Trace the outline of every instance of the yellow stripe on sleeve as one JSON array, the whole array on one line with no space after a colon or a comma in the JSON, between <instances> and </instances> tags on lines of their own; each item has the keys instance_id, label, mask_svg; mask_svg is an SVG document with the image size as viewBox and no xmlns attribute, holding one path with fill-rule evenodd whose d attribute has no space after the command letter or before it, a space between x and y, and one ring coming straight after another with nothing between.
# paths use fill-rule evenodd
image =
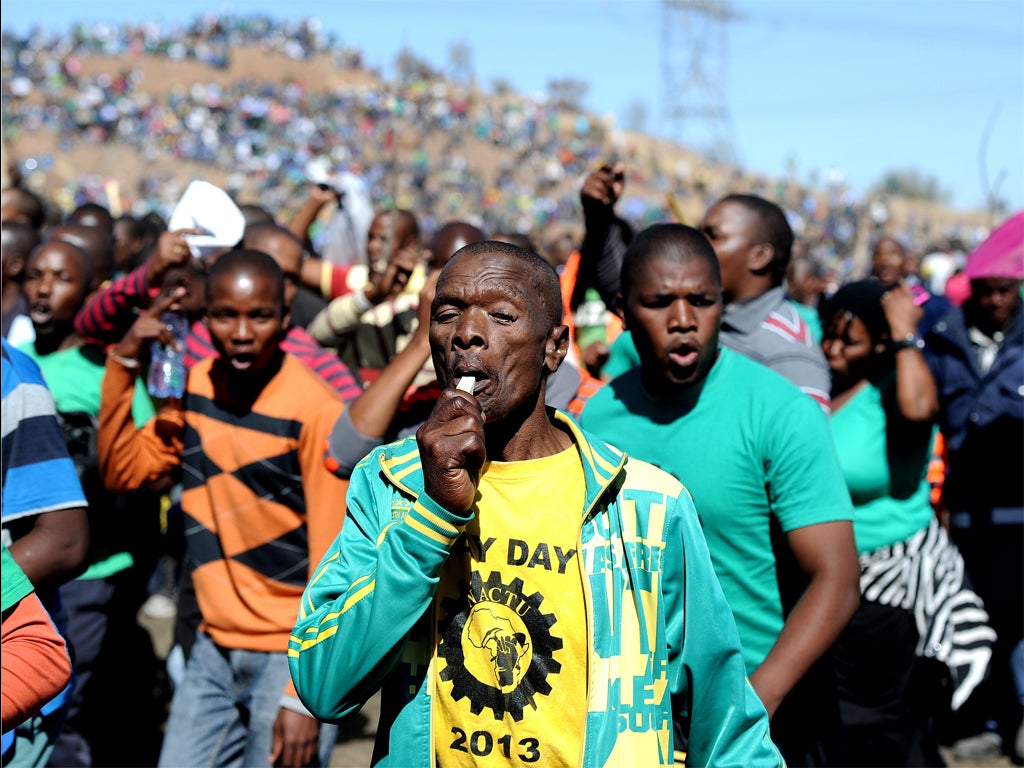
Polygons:
<instances>
[{"instance_id":1,"label":"yellow stripe on sleeve","mask_svg":"<svg viewBox=\"0 0 1024 768\"><path fill-rule=\"evenodd\" d=\"M338 626L335 625L319 633L315 638L302 641L298 650L289 649L289 656L296 657L303 651L313 646L334 636L338 630Z\"/></svg>"},{"instance_id":2,"label":"yellow stripe on sleeve","mask_svg":"<svg viewBox=\"0 0 1024 768\"><path fill-rule=\"evenodd\" d=\"M406 518L406 524L423 535L445 546L451 546L456 537L454 536L447 536L433 529L414 517L410 516Z\"/></svg>"}]
</instances>

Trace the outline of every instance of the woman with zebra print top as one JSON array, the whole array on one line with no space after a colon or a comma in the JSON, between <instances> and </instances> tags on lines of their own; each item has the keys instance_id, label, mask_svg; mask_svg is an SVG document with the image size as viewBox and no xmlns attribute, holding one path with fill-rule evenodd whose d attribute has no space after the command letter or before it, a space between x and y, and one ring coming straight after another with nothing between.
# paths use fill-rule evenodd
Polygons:
<instances>
[{"instance_id":1,"label":"woman with zebra print top","mask_svg":"<svg viewBox=\"0 0 1024 768\"><path fill-rule=\"evenodd\" d=\"M835 647L842 716L849 765L870 766L943 765L930 726L933 719L959 706L985 675L994 638L981 602L964 581L962 557L938 522L930 503L930 486L926 476L938 402L936 389L914 330L922 314L905 283L888 288L873 279L844 285L822 308L823 348L832 372L832 431L855 509L854 530L860 557L862 604Z\"/></svg>"}]
</instances>

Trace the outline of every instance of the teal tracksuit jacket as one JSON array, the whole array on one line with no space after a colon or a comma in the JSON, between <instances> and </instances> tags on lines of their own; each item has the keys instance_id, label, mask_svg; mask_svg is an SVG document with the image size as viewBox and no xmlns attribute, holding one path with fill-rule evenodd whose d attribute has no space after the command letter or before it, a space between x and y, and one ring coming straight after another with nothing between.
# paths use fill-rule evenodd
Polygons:
<instances>
[{"instance_id":1,"label":"teal tracksuit jacket","mask_svg":"<svg viewBox=\"0 0 1024 768\"><path fill-rule=\"evenodd\" d=\"M785 763L770 738L767 714L746 678L736 627L715 576L692 501L677 479L650 465L633 459L582 430L564 413L555 416L570 429L579 451L586 482L586 506L566 513L579 515L579 548L591 645L587 669L573 672L587 675L588 707L580 754L581 767L670 765L684 758L689 766L779 766ZM417 441L411 437L373 450L354 470L348 494L347 520L306 589L288 652L292 676L301 700L317 718L335 723L356 711L380 688L381 712L373 761L378 765L429 767L435 765L431 715L434 604L439 571L472 515L453 515L425 494Z\"/></svg>"}]
</instances>

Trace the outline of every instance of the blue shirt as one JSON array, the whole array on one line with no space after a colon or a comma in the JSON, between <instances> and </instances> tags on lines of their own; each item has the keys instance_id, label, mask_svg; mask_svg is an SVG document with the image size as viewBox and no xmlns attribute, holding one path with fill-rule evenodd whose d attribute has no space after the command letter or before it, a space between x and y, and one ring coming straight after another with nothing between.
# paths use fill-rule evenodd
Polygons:
<instances>
[{"instance_id":1,"label":"blue shirt","mask_svg":"<svg viewBox=\"0 0 1024 768\"><path fill-rule=\"evenodd\" d=\"M56 416L53 399L35 362L2 340L2 457L0 461L2 476L2 519L5 529L11 520L56 510L85 507L86 500Z\"/></svg>"}]
</instances>

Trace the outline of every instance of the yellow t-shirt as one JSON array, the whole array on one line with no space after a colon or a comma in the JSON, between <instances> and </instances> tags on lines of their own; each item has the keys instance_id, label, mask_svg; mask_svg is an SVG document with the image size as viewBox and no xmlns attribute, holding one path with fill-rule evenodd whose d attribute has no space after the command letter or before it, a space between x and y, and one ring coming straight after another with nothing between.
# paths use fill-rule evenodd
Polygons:
<instances>
[{"instance_id":1,"label":"yellow t-shirt","mask_svg":"<svg viewBox=\"0 0 1024 768\"><path fill-rule=\"evenodd\" d=\"M466 765L539 766L579 765L582 752L587 698L587 630L577 543L585 494L584 475L576 447L552 456L523 462L491 462L483 467L474 518L454 547L442 571L436 598L437 617L432 716L437 765L443 768Z\"/></svg>"}]
</instances>

